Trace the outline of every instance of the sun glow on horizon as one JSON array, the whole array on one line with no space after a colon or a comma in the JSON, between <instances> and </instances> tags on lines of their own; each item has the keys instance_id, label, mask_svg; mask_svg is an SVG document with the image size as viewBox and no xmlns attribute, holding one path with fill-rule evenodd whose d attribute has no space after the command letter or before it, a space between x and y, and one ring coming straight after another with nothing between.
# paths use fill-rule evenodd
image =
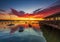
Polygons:
<instances>
[{"instance_id":1,"label":"sun glow on horizon","mask_svg":"<svg viewBox=\"0 0 60 42\"><path fill-rule=\"evenodd\" d=\"M42 18L31 18L33 17L27 18L25 18L21 17L23 18L18 18L16 19L23 20L45 20Z\"/></svg>"}]
</instances>

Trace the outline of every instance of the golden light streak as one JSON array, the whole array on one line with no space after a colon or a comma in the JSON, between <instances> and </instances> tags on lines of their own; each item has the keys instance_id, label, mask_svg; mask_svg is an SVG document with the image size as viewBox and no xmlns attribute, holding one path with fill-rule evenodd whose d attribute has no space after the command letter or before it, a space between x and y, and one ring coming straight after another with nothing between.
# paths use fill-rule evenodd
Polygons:
<instances>
[{"instance_id":1,"label":"golden light streak","mask_svg":"<svg viewBox=\"0 0 60 42\"><path fill-rule=\"evenodd\" d=\"M40 20L40 21L45 19L41 18L19 18L19 20Z\"/></svg>"}]
</instances>

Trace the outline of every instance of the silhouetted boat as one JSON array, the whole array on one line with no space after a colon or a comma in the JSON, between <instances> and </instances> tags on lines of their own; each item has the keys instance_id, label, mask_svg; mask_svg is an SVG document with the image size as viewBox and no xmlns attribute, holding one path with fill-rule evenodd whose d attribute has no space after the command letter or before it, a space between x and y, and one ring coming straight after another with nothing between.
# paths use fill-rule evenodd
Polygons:
<instances>
[{"instance_id":1,"label":"silhouetted boat","mask_svg":"<svg viewBox=\"0 0 60 42\"><path fill-rule=\"evenodd\" d=\"M15 24L9 24L6 26L13 26Z\"/></svg>"},{"instance_id":2,"label":"silhouetted boat","mask_svg":"<svg viewBox=\"0 0 60 42\"><path fill-rule=\"evenodd\" d=\"M22 26L19 27L19 32L23 32L24 31L24 27Z\"/></svg>"}]
</instances>

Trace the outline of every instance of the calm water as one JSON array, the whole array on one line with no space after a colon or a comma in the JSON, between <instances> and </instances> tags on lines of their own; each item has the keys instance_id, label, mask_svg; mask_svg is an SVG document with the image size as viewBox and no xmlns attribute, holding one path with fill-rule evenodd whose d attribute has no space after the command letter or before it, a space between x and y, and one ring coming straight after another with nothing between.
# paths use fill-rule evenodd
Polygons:
<instances>
[{"instance_id":1,"label":"calm water","mask_svg":"<svg viewBox=\"0 0 60 42\"><path fill-rule=\"evenodd\" d=\"M53 29L51 27L48 26L43 26L40 31L36 31L31 28L28 28L24 30L24 32L18 32L18 30L15 33L11 34L9 33L11 31L5 27L5 25L10 24L11 21L8 21L8 22L6 21L4 22L4 21L0 22L0 25L1 27L0 27L0 42L60 42L60 30L57 29ZM14 22L12 21L12 23L14 23L17 24L17 21ZM4 30L4 28L7 30ZM3 28L2 30L1 28ZM2 27L2 26L4 26ZM4 27L4 28L3 28Z\"/></svg>"},{"instance_id":2,"label":"calm water","mask_svg":"<svg viewBox=\"0 0 60 42\"><path fill-rule=\"evenodd\" d=\"M46 42L46 40L43 35L42 31L35 31L31 28L27 28L29 29L25 29L24 32L19 32L17 31L13 34L9 34L9 32L7 31L3 32L5 31L1 32L0 33L0 42Z\"/></svg>"}]
</instances>

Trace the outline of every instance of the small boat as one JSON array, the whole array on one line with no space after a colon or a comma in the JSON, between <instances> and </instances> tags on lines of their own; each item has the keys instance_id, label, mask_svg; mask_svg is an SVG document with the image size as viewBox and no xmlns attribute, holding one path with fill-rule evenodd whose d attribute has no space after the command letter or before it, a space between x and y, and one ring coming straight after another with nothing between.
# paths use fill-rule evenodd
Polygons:
<instances>
[{"instance_id":1,"label":"small boat","mask_svg":"<svg viewBox=\"0 0 60 42\"><path fill-rule=\"evenodd\" d=\"M6 26L12 26L16 24L14 24L9 24Z\"/></svg>"},{"instance_id":2,"label":"small boat","mask_svg":"<svg viewBox=\"0 0 60 42\"><path fill-rule=\"evenodd\" d=\"M24 31L24 27L22 26L19 27L19 32L23 32Z\"/></svg>"}]
</instances>

